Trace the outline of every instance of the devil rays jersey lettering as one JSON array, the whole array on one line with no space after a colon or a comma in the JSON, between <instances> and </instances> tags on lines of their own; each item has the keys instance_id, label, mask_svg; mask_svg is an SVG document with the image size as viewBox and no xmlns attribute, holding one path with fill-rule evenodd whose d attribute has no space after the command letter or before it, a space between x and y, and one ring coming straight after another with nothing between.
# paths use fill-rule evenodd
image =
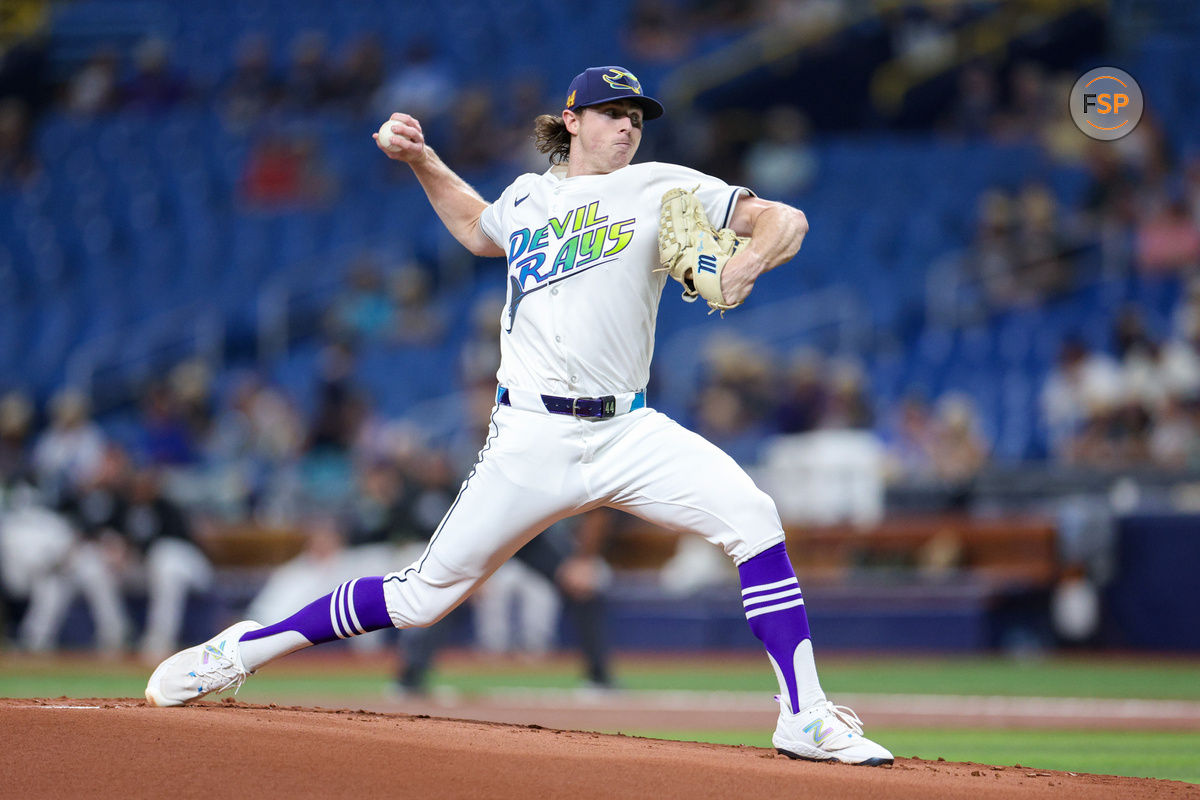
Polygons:
<instances>
[{"instance_id":1,"label":"devil rays jersey lettering","mask_svg":"<svg viewBox=\"0 0 1200 800\"><path fill-rule=\"evenodd\" d=\"M508 265L508 295L502 318L500 384L515 388L534 389L548 394L587 396L639 390L648 384L657 308L667 274L653 271L658 267L657 231L662 195L670 188L700 186L698 194L713 225L727 226L737 198L750 192L686 167L652 162L627 166L610 174L565 177L565 166L517 178L481 216L481 229L506 253Z\"/></svg>"}]
</instances>

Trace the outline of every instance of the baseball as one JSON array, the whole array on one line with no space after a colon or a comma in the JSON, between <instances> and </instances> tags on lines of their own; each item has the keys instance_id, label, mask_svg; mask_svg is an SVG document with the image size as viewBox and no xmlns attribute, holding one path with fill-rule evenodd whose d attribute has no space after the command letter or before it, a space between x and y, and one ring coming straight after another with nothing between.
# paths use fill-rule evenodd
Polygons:
<instances>
[{"instance_id":1,"label":"baseball","mask_svg":"<svg viewBox=\"0 0 1200 800\"><path fill-rule=\"evenodd\" d=\"M380 146L388 150L393 149L393 146L400 137L391 131L392 120L389 119L382 124L378 130L379 142Z\"/></svg>"}]
</instances>

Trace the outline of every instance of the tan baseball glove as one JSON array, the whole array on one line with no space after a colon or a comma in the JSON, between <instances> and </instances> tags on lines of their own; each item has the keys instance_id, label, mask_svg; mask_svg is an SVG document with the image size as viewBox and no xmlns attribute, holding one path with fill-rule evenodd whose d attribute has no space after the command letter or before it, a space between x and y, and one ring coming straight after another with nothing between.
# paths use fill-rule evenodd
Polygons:
<instances>
[{"instance_id":1,"label":"tan baseball glove","mask_svg":"<svg viewBox=\"0 0 1200 800\"><path fill-rule=\"evenodd\" d=\"M721 288L721 275L725 265L739 248L751 240L747 237L739 237L729 228L713 229L696 194L696 189L688 190L680 188L672 189L663 195L658 238L661 268L656 271L669 271L672 277L683 285L682 299L693 303L698 296L704 298L710 308L710 313L718 310L722 313L739 305L726 303Z\"/></svg>"}]
</instances>

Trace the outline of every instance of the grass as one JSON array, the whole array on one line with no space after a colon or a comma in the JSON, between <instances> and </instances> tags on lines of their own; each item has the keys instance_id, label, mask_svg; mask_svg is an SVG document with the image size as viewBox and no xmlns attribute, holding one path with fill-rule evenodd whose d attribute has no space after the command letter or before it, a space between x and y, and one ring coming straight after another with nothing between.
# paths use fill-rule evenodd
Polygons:
<instances>
[{"instance_id":1,"label":"grass","mask_svg":"<svg viewBox=\"0 0 1200 800\"><path fill-rule=\"evenodd\" d=\"M1200 701L1200 661L1127 657L1057 658L1024 661L995 657L913 658L882 656L857 658L837 657L820 660L822 683L828 693L942 694L1157 699ZM60 696L139 696L151 668L133 661L105 662L79 656L63 659L0 656L0 696L19 697ZM751 691L774 693L778 689L765 658L753 655L701 657L621 656L615 662L622 687L634 690ZM260 694L282 688L292 693L375 695L392 674L393 662L387 653L355 660L335 651L313 651L272 664L242 690ZM571 688L580 685L580 673L573 658L563 658L534 663L483 659L452 654L440 662L433 682L467 692L504 688Z\"/></svg>"}]
</instances>

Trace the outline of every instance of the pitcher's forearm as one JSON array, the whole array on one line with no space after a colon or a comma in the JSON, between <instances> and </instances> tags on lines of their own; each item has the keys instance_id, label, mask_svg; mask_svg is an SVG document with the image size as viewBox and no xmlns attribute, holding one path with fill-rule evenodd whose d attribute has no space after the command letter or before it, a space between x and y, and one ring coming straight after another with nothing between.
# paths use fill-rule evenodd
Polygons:
<instances>
[{"instance_id":1,"label":"pitcher's forearm","mask_svg":"<svg viewBox=\"0 0 1200 800\"><path fill-rule=\"evenodd\" d=\"M488 204L470 185L447 166L430 146L425 145L423 157L410 163L411 168L426 193L433 208L449 232L475 255L491 256L503 255L503 251L483 233L479 223L480 216Z\"/></svg>"}]
</instances>

